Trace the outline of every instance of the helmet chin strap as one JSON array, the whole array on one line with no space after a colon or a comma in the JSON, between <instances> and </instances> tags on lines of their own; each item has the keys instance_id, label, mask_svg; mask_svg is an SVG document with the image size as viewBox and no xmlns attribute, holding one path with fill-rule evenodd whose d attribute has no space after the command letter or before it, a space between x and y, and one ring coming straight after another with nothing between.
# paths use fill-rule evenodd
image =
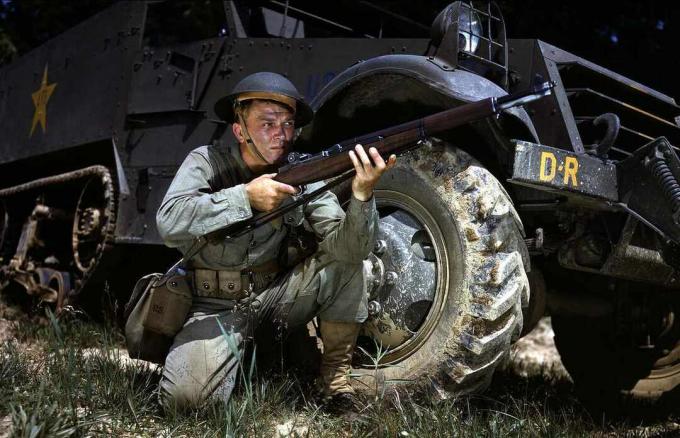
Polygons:
<instances>
[{"instance_id":1,"label":"helmet chin strap","mask_svg":"<svg viewBox=\"0 0 680 438\"><path fill-rule=\"evenodd\" d=\"M242 129L242 132L245 139L246 144L250 151L259 158L265 163L269 166L273 166L274 164L266 159L261 153L256 146L253 140L248 131L247 127L243 118L240 111L237 112L238 121Z\"/></svg>"}]
</instances>

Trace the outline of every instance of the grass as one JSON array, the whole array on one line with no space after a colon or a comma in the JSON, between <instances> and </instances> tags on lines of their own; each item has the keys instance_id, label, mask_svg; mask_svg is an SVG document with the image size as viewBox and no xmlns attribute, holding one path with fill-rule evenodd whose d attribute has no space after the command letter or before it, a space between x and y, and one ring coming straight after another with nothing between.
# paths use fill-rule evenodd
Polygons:
<instances>
[{"instance_id":1,"label":"grass","mask_svg":"<svg viewBox=\"0 0 680 438\"><path fill-rule=\"evenodd\" d=\"M382 394L360 398L363 410L350 418L332 417L322 413L309 397L311 382L306 378L258 372L251 362L245 362L242 368L243 381L228 405L217 403L191 413L164 415L157 402L156 391L161 372L155 367L124 360L122 334L110 324L95 324L76 319L61 321L49 316L42 324L21 319L15 327L15 337L0 346L0 417L10 423L12 436L30 437L115 435L122 436L275 436L282 432L292 432L289 436L334 437L338 436L417 437L552 436L672 436L667 422L639 428L625 423L602 425L592 420L574 397L570 383L565 380L551 380L543 377L522 378L510 372L497 372L490 390L485 394L449 400L437 401L411 395Z\"/></svg>"}]
</instances>

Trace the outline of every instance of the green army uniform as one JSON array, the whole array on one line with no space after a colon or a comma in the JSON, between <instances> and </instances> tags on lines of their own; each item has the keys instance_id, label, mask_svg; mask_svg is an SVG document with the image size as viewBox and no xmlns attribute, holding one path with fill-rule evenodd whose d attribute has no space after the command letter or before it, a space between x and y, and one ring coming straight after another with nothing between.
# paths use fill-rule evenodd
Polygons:
<instances>
[{"instance_id":1,"label":"green army uniform","mask_svg":"<svg viewBox=\"0 0 680 438\"><path fill-rule=\"evenodd\" d=\"M195 280L193 304L186 323L176 336L166 360L160 387L160 395L163 406L189 407L198 405L209 397L227 401L237 378L238 360L234 345L242 351L244 340L260 319L280 321L289 327L305 324L317 315L320 320L360 323L367 319L367 299L363 259L367 257L373 246L378 220L374 199L364 202L352 197L345 214L334 194L327 192L314 200L285 215L283 220L264 225L242 236L209 244L191 259L189 267L196 272L253 270L252 281L257 303L256 321L246 311L234 308L236 302L220 296L219 289L207 294ZM219 148L215 146L203 146L191 152L181 166L172 182L157 214L158 230L168 246L177 248L186 255L197 237L253 216L244 185L255 177L242 160L239 147ZM319 242L318 251L287 272L271 273L257 273L257 267L271 265L277 258L292 227L304 223L314 232ZM227 173L233 183L217 191L210 189L220 177ZM223 330L230 334L234 342L229 346ZM318 187L318 183L307 186L308 193Z\"/></svg>"}]
</instances>

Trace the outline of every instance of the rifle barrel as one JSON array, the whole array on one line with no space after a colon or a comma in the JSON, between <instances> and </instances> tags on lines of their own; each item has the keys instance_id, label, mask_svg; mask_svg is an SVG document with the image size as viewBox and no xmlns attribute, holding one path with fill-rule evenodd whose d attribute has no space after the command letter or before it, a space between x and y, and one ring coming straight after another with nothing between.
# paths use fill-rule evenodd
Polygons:
<instances>
[{"instance_id":1,"label":"rifle barrel","mask_svg":"<svg viewBox=\"0 0 680 438\"><path fill-rule=\"evenodd\" d=\"M362 143L365 148L375 147L382 156L386 157L392 154L399 154L418 146L420 140L424 140L428 137L474 121L480 120L512 107L522 105L550 94L554 84L545 83L535 89L501 97L490 97L387 128L337 144L338 151L326 157L313 156L309 159L282 167L274 179L280 182L295 186L307 184L330 178L353 168L348 153L356 143Z\"/></svg>"}]
</instances>

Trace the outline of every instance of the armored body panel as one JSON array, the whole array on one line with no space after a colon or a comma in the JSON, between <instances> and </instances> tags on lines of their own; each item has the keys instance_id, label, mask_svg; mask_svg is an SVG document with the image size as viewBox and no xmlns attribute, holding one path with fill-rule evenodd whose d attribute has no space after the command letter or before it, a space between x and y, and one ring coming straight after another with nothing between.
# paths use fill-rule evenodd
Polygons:
<instances>
[{"instance_id":1,"label":"armored body panel","mask_svg":"<svg viewBox=\"0 0 680 438\"><path fill-rule=\"evenodd\" d=\"M0 103L0 120L3 130L0 146L1 166L14 170L11 164L82 145L111 139L122 123L131 75L130 64L141 43L145 8L143 4L130 2L118 4L35 49L1 70ZM13 178L3 182L3 186L9 186L35 175L13 173Z\"/></svg>"}]
</instances>

